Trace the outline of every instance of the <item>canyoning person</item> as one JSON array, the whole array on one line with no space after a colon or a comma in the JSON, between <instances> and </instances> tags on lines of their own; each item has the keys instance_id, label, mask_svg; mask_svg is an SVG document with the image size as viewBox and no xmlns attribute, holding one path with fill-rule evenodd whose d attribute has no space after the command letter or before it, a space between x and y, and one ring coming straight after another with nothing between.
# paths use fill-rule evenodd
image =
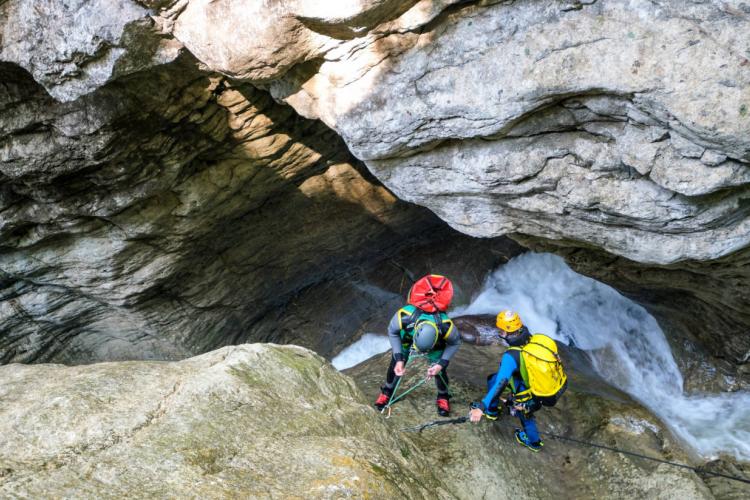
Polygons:
<instances>
[{"instance_id":1,"label":"canyoning person","mask_svg":"<svg viewBox=\"0 0 750 500\"><path fill-rule=\"evenodd\" d=\"M523 429L515 429L515 438L522 445L534 451L539 451L543 445L537 429L534 413L543 406L554 406L567 387L567 379L553 339L541 334L531 335L528 328L524 326L518 313L505 309L497 315L496 322L500 336L510 346L503 355L497 372L488 376L488 392L480 402L472 403L469 418L471 422L479 422L483 413L490 420L497 419L500 412L499 405L503 391L509 386L511 393L506 402L511 415L518 416Z\"/></svg>"},{"instance_id":2,"label":"canyoning person","mask_svg":"<svg viewBox=\"0 0 750 500\"><path fill-rule=\"evenodd\" d=\"M439 416L449 416L450 410L447 366L461 344L461 336L451 320L445 312L453 296L452 284L447 278L437 275L427 275L416 282L409 292L407 305L399 309L392 318L388 327L388 336L393 350L386 376L386 380L375 403L376 408L382 410L390 404L401 377L405 374L410 357L423 355L427 357L431 363L426 373L426 377L435 379L437 390L436 405Z\"/></svg>"}]
</instances>

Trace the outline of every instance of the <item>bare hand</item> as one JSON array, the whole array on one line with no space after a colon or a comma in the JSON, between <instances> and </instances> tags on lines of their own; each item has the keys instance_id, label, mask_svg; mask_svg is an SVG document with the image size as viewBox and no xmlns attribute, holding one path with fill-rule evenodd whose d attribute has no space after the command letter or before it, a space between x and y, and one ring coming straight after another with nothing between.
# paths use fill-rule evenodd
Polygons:
<instances>
[{"instance_id":1,"label":"bare hand","mask_svg":"<svg viewBox=\"0 0 750 500\"><path fill-rule=\"evenodd\" d=\"M431 378L435 376L440 373L443 367L439 364L433 364L428 368L427 372L427 376Z\"/></svg>"},{"instance_id":2,"label":"bare hand","mask_svg":"<svg viewBox=\"0 0 750 500\"><path fill-rule=\"evenodd\" d=\"M403 376L405 372L405 365L403 361L398 361L395 366L394 368L394 372L396 376Z\"/></svg>"},{"instance_id":3,"label":"bare hand","mask_svg":"<svg viewBox=\"0 0 750 500\"><path fill-rule=\"evenodd\" d=\"M478 408L473 408L475 409L471 409L469 414L469 418L472 423L476 423L480 421L483 414L482 410Z\"/></svg>"}]
</instances>

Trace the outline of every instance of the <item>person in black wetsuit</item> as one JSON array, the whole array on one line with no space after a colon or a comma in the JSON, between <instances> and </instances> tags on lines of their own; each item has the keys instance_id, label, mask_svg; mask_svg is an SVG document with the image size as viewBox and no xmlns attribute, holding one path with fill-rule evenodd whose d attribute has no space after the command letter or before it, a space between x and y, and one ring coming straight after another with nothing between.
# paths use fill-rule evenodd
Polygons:
<instances>
[{"instance_id":1,"label":"person in black wetsuit","mask_svg":"<svg viewBox=\"0 0 750 500\"><path fill-rule=\"evenodd\" d=\"M389 402L399 378L404 375L407 361L411 353L425 353L432 363L427 372L427 376L434 377L438 391L436 401L438 415L449 416L450 410L447 368L450 360L461 344L461 335L445 312L428 313L411 304L398 310L389 323L388 334L392 349L392 357L386 376L386 380L375 403L377 409L382 410Z\"/></svg>"}]
</instances>

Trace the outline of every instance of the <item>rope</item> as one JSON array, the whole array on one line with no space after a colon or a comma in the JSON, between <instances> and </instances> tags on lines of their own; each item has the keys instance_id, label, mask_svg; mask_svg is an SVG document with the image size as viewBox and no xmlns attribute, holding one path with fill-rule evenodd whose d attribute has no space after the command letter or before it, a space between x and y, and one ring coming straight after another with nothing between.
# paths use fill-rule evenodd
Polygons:
<instances>
[{"instance_id":1,"label":"rope","mask_svg":"<svg viewBox=\"0 0 750 500\"><path fill-rule=\"evenodd\" d=\"M397 397L394 397L397 392L397 390L403 377L399 377L396 385L387 405L381 410L381 414L387 410L390 410L391 405L405 397L406 395L415 390L429 380L429 376L424 378ZM429 357L425 354L417 354L411 353L405 364L404 368L406 368L412 359L425 358ZM445 379L441 370L438 375L448 389L448 393L451 398L453 395L449 385Z\"/></svg>"},{"instance_id":2,"label":"rope","mask_svg":"<svg viewBox=\"0 0 750 500\"><path fill-rule=\"evenodd\" d=\"M387 404L381 411L381 413L388 412L388 417L390 417L390 408L393 404L402 399L407 395L428 381L429 377L424 378L398 396L396 396L399 387L403 377L399 377L397 382ZM411 352L404 366L404 370L407 368L412 359L427 358L427 354L422 354ZM448 393L452 398L452 392L449 385L445 379L441 370L438 375L448 389Z\"/></svg>"},{"instance_id":3,"label":"rope","mask_svg":"<svg viewBox=\"0 0 750 500\"><path fill-rule=\"evenodd\" d=\"M388 407L401 399L411 392L418 388L428 380L428 378L424 378L407 390L397 397L395 398L392 397L387 407ZM395 395L395 391L394 389L394 393Z\"/></svg>"},{"instance_id":4,"label":"rope","mask_svg":"<svg viewBox=\"0 0 750 500\"><path fill-rule=\"evenodd\" d=\"M541 433L554 439L572 442L586 446L602 449L660 463L693 471L699 474L709 475L750 484L750 480L742 477L710 471L702 467L696 467L681 463L673 462L655 457L587 441L547 432ZM467 416L448 420L438 420L426 423L419 426L402 429L402 431L411 432L421 432L425 429L430 427L451 424L461 424L469 421ZM509 427L516 427L509 422L502 422L499 420L494 422Z\"/></svg>"},{"instance_id":5,"label":"rope","mask_svg":"<svg viewBox=\"0 0 750 500\"><path fill-rule=\"evenodd\" d=\"M447 388L449 397L453 397L453 393L450 388L450 386L447 381L444 377L443 375L443 371L441 370L438 374L438 375L441 379L446 387Z\"/></svg>"},{"instance_id":6,"label":"rope","mask_svg":"<svg viewBox=\"0 0 750 500\"><path fill-rule=\"evenodd\" d=\"M423 380L413 387L398 397L394 398L401 383L404 377L398 377L396 384L387 404L381 411L381 413L388 411L388 417L390 417L390 409L391 405L424 383L427 379ZM411 361L420 357L425 357L421 354L416 354L410 351L409 355L404 365L404 371L408 367Z\"/></svg>"},{"instance_id":7,"label":"rope","mask_svg":"<svg viewBox=\"0 0 750 500\"><path fill-rule=\"evenodd\" d=\"M724 474L707 470L702 467L696 467L685 464L670 461L637 453L586 441L564 436L558 435L551 433L544 434L555 439L568 441L588 446L607 450L661 463L676 467L688 469L700 474L705 474L725 478L750 484L750 479L746 479L738 476Z\"/></svg>"},{"instance_id":8,"label":"rope","mask_svg":"<svg viewBox=\"0 0 750 500\"><path fill-rule=\"evenodd\" d=\"M453 424L459 424L464 423L468 421L468 416L461 417L452 419L442 419L429 422L421 425L400 429L400 431L407 432L416 432L421 433L424 429L435 426L439 426Z\"/></svg>"}]
</instances>

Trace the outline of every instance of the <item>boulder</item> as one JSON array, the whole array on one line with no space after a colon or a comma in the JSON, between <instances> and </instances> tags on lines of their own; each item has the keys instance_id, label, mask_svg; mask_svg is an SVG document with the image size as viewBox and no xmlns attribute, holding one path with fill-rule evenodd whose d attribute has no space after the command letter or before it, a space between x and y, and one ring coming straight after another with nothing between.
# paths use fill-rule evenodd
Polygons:
<instances>
[{"instance_id":1,"label":"boulder","mask_svg":"<svg viewBox=\"0 0 750 500\"><path fill-rule=\"evenodd\" d=\"M547 438L543 452L534 454L514 442L511 422L504 417L495 423L447 425L410 433L409 428L435 419L433 389L424 386L394 406L390 420L369 406L387 361L379 356L343 375L314 353L296 346L254 344L228 347L178 362L120 362L78 366L10 364L0 367L0 417L0 494L12 497L82 496L110 498L126 496L309 498L375 497L454 498L498 497L509 493L522 498L616 498L639 496L654 498L713 498L713 490L729 495L741 495L741 488L724 479L701 477L691 471ZM676 461L691 461L659 421L625 396L590 378L574 374L574 384L557 407L539 413L543 431L569 435ZM491 370L501 352L494 348L464 347L450 367L453 382L455 415L461 415L468 401L482 395L485 370Z\"/></svg>"}]
</instances>

